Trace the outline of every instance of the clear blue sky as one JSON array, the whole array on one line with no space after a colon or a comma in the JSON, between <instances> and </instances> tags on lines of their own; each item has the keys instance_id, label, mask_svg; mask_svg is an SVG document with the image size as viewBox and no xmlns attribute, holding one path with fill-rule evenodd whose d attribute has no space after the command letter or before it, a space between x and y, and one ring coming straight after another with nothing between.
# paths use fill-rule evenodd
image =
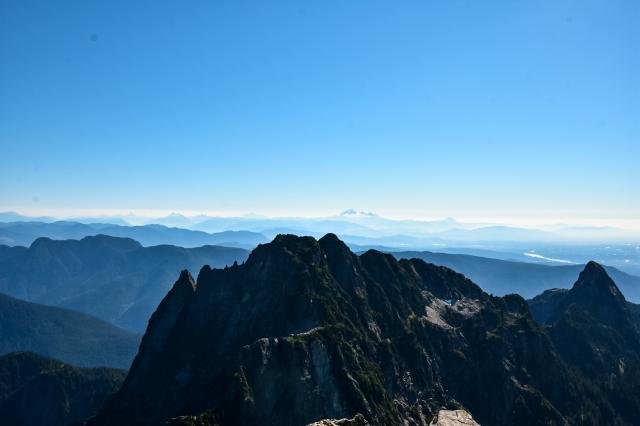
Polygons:
<instances>
[{"instance_id":1,"label":"clear blue sky","mask_svg":"<svg viewBox=\"0 0 640 426\"><path fill-rule=\"evenodd\" d=\"M39 211L67 209L143 209L319 215L352 207L400 217L529 217L595 219L636 219L640 218L640 4L637 0L457 1L237 1L55 1L3 0L0 4L0 209Z\"/></svg>"}]
</instances>

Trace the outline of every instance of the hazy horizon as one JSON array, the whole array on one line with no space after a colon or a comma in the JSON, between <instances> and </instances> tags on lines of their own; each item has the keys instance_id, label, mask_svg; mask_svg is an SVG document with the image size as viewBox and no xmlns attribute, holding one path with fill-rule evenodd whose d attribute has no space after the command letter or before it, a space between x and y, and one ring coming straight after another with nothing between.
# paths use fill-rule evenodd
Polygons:
<instances>
[{"instance_id":1,"label":"hazy horizon","mask_svg":"<svg viewBox=\"0 0 640 426\"><path fill-rule=\"evenodd\" d=\"M58 220L93 218L97 219L122 218L126 220L129 217L134 220L128 223L132 225L138 224L135 219L145 221L139 223L151 223L155 219L163 219L173 215L179 215L191 219L196 219L200 216L210 218L260 218L268 220L283 219L303 219L314 220L342 218L349 219L344 213L352 210L358 213L356 217L369 214L381 218L394 221L415 221L434 222L452 220L459 224L473 224L479 227L486 226L510 226L537 229L543 229L559 227L576 227L615 228L632 231L640 231L640 220L602 220L587 219L579 220L568 218L497 218L475 217L433 216L390 216L374 212L367 212L350 208L339 211L330 211L313 214L264 214L256 212L202 211L180 210L146 210L124 209L55 209L25 210L5 208L0 207L0 213L14 213L28 217L48 217Z\"/></svg>"}]
</instances>

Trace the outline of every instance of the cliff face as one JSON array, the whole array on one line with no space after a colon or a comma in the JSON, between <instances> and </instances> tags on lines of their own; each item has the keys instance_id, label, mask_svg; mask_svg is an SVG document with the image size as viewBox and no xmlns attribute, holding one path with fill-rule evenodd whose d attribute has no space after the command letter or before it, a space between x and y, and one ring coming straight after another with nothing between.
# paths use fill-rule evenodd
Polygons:
<instances>
[{"instance_id":1,"label":"cliff face","mask_svg":"<svg viewBox=\"0 0 640 426\"><path fill-rule=\"evenodd\" d=\"M548 334L533 319L524 300L520 296L491 297L461 274L417 260L399 260L374 250L357 257L331 233L319 240L285 235L255 249L245 264L219 270L203 267L196 283L185 271L153 315L138 354L121 390L109 400L92 424L160 424L173 417L173 423L225 424L304 425L325 419L351 419L359 413L371 424L405 424L429 425L441 408L466 408L480 424L509 425L582 423L599 424L617 416L605 396L563 361ZM589 418L580 417L584 407L589 406Z\"/></svg>"}]
</instances>

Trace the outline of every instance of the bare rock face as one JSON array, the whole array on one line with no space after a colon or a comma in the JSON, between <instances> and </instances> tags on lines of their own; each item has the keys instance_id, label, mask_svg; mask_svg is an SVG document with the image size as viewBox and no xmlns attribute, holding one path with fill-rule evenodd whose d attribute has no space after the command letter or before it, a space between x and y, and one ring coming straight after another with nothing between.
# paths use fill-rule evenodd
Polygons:
<instances>
[{"instance_id":1,"label":"bare rock face","mask_svg":"<svg viewBox=\"0 0 640 426\"><path fill-rule=\"evenodd\" d=\"M288 426L357 424L429 426L437 416L436 424L477 424L502 425L630 424L640 416L640 404L630 404L637 397L616 398L601 384L566 362L576 359L558 350L550 336L553 332L536 324L522 296L492 297L457 272L416 260L396 260L393 256L372 250L357 256L333 234L319 239L281 235L269 244L258 246L244 264L222 269L201 268L196 284L185 271L153 315L138 354L120 391L109 400L91 425L160 425L171 419L171 424ZM587 285L567 307L567 312L579 312L590 294L607 294L618 300L615 284L605 280L602 291L590 291ZM638 365L627 351L610 351L628 357L616 364L621 375L635 381ZM594 326L608 318L624 318L613 304L592 318ZM600 283L605 275L593 264L582 281ZM631 392L634 381L622 381L619 388ZM607 340L597 341L605 348Z\"/></svg>"},{"instance_id":2,"label":"bare rock face","mask_svg":"<svg viewBox=\"0 0 640 426\"><path fill-rule=\"evenodd\" d=\"M340 420L332 419L326 419L311 423L306 426L366 426L371 424L360 414L358 414L350 419L338 419Z\"/></svg>"},{"instance_id":3,"label":"bare rock face","mask_svg":"<svg viewBox=\"0 0 640 426\"><path fill-rule=\"evenodd\" d=\"M430 424L430 426L480 426L467 411L463 410L440 410L437 415Z\"/></svg>"}]
</instances>

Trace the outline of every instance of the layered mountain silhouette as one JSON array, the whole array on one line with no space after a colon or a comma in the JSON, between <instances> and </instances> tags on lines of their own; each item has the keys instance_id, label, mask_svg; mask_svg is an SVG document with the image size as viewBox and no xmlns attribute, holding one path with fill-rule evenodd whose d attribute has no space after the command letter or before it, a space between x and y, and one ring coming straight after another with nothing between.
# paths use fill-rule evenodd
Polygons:
<instances>
[{"instance_id":1,"label":"layered mountain silhouette","mask_svg":"<svg viewBox=\"0 0 640 426\"><path fill-rule=\"evenodd\" d=\"M151 314L170 287L170 284L181 269L198 270L204 264L219 267L246 260L249 252L243 249L211 246L189 249L171 246L144 247L132 240L113 237L95 236L76 241L56 241L45 238L37 239L30 248L0 246L0 291L15 297L40 303L66 307L90 314L135 332L143 332ZM428 262L449 267L466 275L488 292L497 295L516 293L530 298L549 288L568 286L577 277L582 265L550 266L500 260L467 255L424 252L400 252L393 255L402 258L420 258ZM621 288L626 297L633 301L640 301L640 278L626 274L614 268L606 268Z\"/></svg>"},{"instance_id":2,"label":"layered mountain silhouette","mask_svg":"<svg viewBox=\"0 0 640 426\"><path fill-rule=\"evenodd\" d=\"M64 426L72 424L79 424L96 413L107 397L118 389L125 377L125 371L106 368L80 368L27 352L19 352L0 357L0 424L15 426Z\"/></svg>"},{"instance_id":3,"label":"layered mountain silhouette","mask_svg":"<svg viewBox=\"0 0 640 426\"><path fill-rule=\"evenodd\" d=\"M155 311L123 387L107 403L90 424L156 425L171 419L172 424L305 425L325 419L347 419L344 424L406 424L428 425L442 409L467 409L479 423L488 425L633 424L640 414L637 398L638 371L637 348L638 334L623 297L600 265L589 263L565 301L557 304L551 325L538 325L521 296L492 297L458 272L417 259L401 260L373 250L357 256L331 233L320 240L281 234L271 243L257 247L245 263L222 269L202 268L196 282L185 270ZM572 344L590 351L572 350Z\"/></svg>"},{"instance_id":4,"label":"layered mountain silhouette","mask_svg":"<svg viewBox=\"0 0 640 426\"><path fill-rule=\"evenodd\" d=\"M496 295L504 295L512 293L516 293L530 299L548 289L569 287L586 265L562 265L552 266L539 264L502 260L463 254L436 253L427 251L411 251L409 252L394 252L393 255L399 258L418 258L430 263L448 267L467 276L489 293ZM640 277L630 275L612 267L605 267L607 272L615 281L627 299L636 302L640 302Z\"/></svg>"},{"instance_id":5,"label":"layered mountain silhouette","mask_svg":"<svg viewBox=\"0 0 640 426\"><path fill-rule=\"evenodd\" d=\"M104 366L128 369L137 351L141 336L116 327L99 319L71 310L32 303L19 300L0 294L0 355L17 351L31 351L82 367Z\"/></svg>"},{"instance_id":6,"label":"layered mountain silhouette","mask_svg":"<svg viewBox=\"0 0 640 426\"><path fill-rule=\"evenodd\" d=\"M247 231L227 231L214 233L178 228L174 228L156 224L140 226L125 226L108 223L83 223L70 221L42 222L23 221L17 222L0 223L0 244L12 246L28 246L41 237L56 239L80 239L88 236L105 235L134 239L144 246L165 245L174 245L184 247L197 247L207 245L215 245L253 249L257 244L267 242L266 237L260 233Z\"/></svg>"},{"instance_id":7,"label":"layered mountain silhouette","mask_svg":"<svg viewBox=\"0 0 640 426\"><path fill-rule=\"evenodd\" d=\"M29 301L69 308L86 313L135 332L143 332L150 316L166 293L180 270L185 269L197 270L204 264L221 267L245 260L249 252L243 249L215 246L207 246L189 249L172 246L143 247L140 243L130 239L100 235L77 240L53 240L46 238L39 238L27 249L15 247L4 249L5 255L0 258L0 292Z\"/></svg>"}]
</instances>

